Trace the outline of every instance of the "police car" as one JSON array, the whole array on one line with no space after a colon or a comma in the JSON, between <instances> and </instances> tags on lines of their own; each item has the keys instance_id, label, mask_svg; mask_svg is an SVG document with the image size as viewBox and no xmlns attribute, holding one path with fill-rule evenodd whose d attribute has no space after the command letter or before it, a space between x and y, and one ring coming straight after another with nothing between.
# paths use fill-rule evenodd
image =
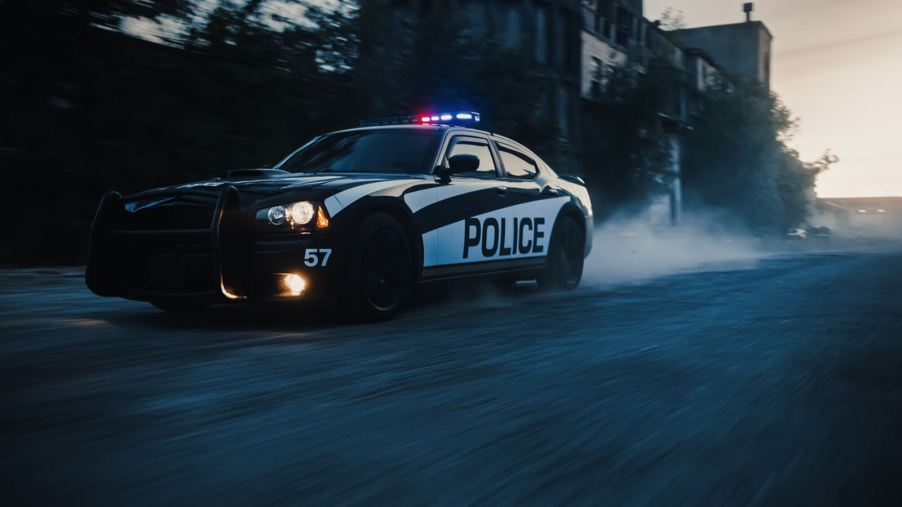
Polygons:
<instances>
[{"instance_id":1,"label":"police car","mask_svg":"<svg viewBox=\"0 0 902 507\"><path fill-rule=\"evenodd\" d=\"M580 178L558 175L528 148L506 137L473 128L481 118L476 112L421 115L363 122L361 127L324 134L308 142L271 168L230 171L221 177L127 195L111 192L103 196L91 228L86 283L95 294L147 301L167 311L187 311L218 303L298 301L342 304L359 318L372 320L390 317L402 307L417 283L460 277L497 277L505 281L534 280L549 288L572 289L578 285L592 242L592 209L586 187Z\"/></svg>"}]
</instances>

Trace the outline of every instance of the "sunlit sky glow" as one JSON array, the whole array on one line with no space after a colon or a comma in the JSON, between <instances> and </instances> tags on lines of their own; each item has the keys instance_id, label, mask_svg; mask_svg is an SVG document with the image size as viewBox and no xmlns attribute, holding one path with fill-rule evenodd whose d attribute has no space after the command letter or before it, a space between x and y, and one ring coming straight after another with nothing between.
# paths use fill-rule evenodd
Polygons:
<instances>
[{"instance_id":1,"label":"sunlit sky glow","mask_svg":"<svg viewBox=\"0 0 902 507\"><path fill-rule=\"evenodd\" d=\"M902 0L760 0L755 2L754 18L764 22L775 36L772 75L772 87L801 121L799 131L792 144L805 159L814 159L829 147L842 161L820 177L817 189L819 196L851 196L902 195L902 82ZM742 0L645 0L645 17L656 20L668 6L682 11L688 27L739 22L743 20Z\"/></svg>"}]
</instances>

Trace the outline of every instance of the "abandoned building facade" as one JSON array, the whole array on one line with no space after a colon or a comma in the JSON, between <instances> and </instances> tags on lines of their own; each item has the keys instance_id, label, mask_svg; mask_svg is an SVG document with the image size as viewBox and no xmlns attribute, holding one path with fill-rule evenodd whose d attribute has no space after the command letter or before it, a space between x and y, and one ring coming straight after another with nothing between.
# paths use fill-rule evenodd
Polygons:
<instances>
[{"instance_id":1,"label":"abandoned building facade","mask_svg":"<svg viewBox=\"0 0 902 507\"><path fill-rule=\"evenodd\" d=\"M665 61L670 72L678 74L677 83L658 115L657 133L670 152L666 162L657 167L635 167L636 171L652 171L660 192L668 196L670 221L678 221L681 208L681 132L690 127L699 95L718 78L755 80L768 89L770 85L771 34L763 23L751 19L752 4L742 4L746 18L744 22L687 29L660 24L645 17L643 0L447 0L472 35L494 39L505 47L525 55L548 76L547 97L540 106L548 123L554 125L560 150L553 163L558 171L586 176L589 181L608 164L606 139L615 144L617 136L607 135L621 128L608 106L610 79L625 68L642 74L655 62ZM380 25L392 27L417 19L416 14L437 4L431 0L374 0ZM385 37L397 34L399 30L384 30Z\"/></svg>"}]
</instances>

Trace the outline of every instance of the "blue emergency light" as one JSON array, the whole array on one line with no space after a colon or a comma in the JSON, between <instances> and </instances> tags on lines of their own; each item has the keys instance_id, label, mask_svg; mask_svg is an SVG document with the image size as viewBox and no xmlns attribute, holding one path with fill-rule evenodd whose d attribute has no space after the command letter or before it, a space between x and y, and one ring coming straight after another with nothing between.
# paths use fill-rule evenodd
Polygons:
<instances>
[{"instance_id":1,"label":"blue emergency light","mask_svg":"<svg viewBox=\"0 0 902 507\"><path fill-rule=\"evenodd\" d=\"M428 113L417 115L402 116L361 120L359 125L363 127L412 124L431 125L461 126L472 125L480 123L480 113L472 111L456 112Z\"/></svg>"}]
</instances>

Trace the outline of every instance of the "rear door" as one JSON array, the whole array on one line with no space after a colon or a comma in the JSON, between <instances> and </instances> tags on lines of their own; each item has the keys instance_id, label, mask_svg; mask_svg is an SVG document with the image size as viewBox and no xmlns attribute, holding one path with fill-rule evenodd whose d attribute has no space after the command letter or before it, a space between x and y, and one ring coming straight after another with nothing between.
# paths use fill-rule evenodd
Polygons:
<instances>
[{"instance_id":1,"label":"rear door","mask_svg":"<svg viewBox=\"0 0 902 507\"><path fill-rule=\"evenodd\" d=\"M546 256L554 223L560 210L569 198L560 194L556 189L543 184L539 168L539 162L530 154L512 144L498 140L496 144L498 156L502 166L502 181L507 189L508 210L513 247L512 257L520 258L541 257Z\"/></svg>"}]
</instances>

